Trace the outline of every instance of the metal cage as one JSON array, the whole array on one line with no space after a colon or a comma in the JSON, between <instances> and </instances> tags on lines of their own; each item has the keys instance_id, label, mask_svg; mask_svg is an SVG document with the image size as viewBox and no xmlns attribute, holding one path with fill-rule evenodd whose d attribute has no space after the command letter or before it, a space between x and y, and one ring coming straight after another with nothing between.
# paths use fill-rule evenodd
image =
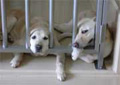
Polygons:
<instances>
[{"instance_id":1,"label":"metal cage","mask_svg":"<svg viewBox=\"0 0 120 85\"><path fill-rule=\"evenodd\" d=\"M98 69L102 69L103 65L103 58L104 46L105 32L106 20L107 10L108 0L97 0L97 4L96 19L95 40L95 44L94 49L86 49L86 52L89 53L94 53L98 54ZM6 20L5 4L5 0L1 0L1 13L2 27L3 43L1 47L0 48L0 52L22 52L27 53L31 52L29 48L29 24L30 26L29 21L29 0L25 0L25 15L26 31L26 41L25 46L8 46L7 43L7 37ZM53 27L54 23L53 22L54 0L49 0L49 24L50 40L50 48L49 52L52 53L50 52L55 52L70 53L72 51L72 47L66 47L68 46L64 47L60 46L61 47L55 47L53 43ZM72 40L73 42L76 34L77 22L77 1L79 0L73 0L73 31Z\"/></svg>"}]
</instances>

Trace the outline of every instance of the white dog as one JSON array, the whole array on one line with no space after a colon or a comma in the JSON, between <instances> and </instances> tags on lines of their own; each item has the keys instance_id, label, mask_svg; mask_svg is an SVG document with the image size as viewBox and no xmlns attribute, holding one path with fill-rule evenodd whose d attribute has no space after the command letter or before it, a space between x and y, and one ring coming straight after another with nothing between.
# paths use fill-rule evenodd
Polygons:
<instances>
[{"instance_id":1,"label":"white dog","mask_svg":"<svg viewBox=\"0 0 120 85\"><path fill-rule=\"evenodd\" d=\"M30 49L34 55L38 56L38 55L42 56L46 56L48 55L47 51L48 53L49 47L49 35L48 22L44 20L43 19L38 17L35 17L30 20ZM25 22L24 15L21 15L24 14L25 13L20 10L14 10L10 13L17 19L17 22L16 22L14 27L11 32L10 32L13 39L15 41L13 45L24 45L25 43ZM52 54L56 55L56 68L57 78L61 81L65 80L66 75L65 74L64 69L65 55L61 53L54 53ZM10 63L12 68L13 66L14 68L19 66L23 58L23 53L15 53L13 58ZM54 33L54 45L56 46L60 45ZM21 14L19 13L23 13Z\"/></svg>"},{"instance_id":2,"label":"white dog","mask_svg":"<svg viewBox=\"0 0 120 85\"><path fill-rule=\"evenodd\" d=\"M93 11L86 11L79 14L80 19L78 19L77 27L78 31L73 44L73 46L72 44L73 50L71 56L72 54L72 58L74 61L78 59L79 58L88 63L92 63L93 61L98 59L98 58L97 54L88 54L84 53L84 49L87 46L91 44L89 43L93 43L95 38L94 37L95 32L96 20L95 22L96 18L94 17L95 15ZM106 33L104 51L104 58L108 56L111 52L112 50L113 42L111 38L111 35L108 29L107 28ZM59 30L63 30L61 31L66 33L62 33L64 34L60 36L60 39L71 35L72 29L72 19L70 22L59 25L56 25L56 29ZM68 32L67 30L69 30L69 34ZM79 48L83 48L83 49L81 49Z\"/></svg>"},{"instance_id":3,"label":"white dog","mask_svg":"<svg viewBox=\"0 0 120 85\"><path fill-rule=\"evenodd\" d=\"M90 44L92 42L94 42L94 38L95 28L96 23L94 19L96 18L88 18L84 19L86 18L83 19L79 22L78 23L79 30L74 41L73 46L72 59L75 60L79 57L81 59L88 63L92 63L93 61L98 59L98 58L97 54L88 54L84 53L84 48ZM104 52L104 56L103 56L104 58L108 56L111 52L112 51L112 47L113 41L112 41L110 33L108 29L106 29L106 33L105 40L104 44L105 42L104 49L105 47ZM82 50L78 48L82 47L83 48Z\"/></svg>"}]
</instances>

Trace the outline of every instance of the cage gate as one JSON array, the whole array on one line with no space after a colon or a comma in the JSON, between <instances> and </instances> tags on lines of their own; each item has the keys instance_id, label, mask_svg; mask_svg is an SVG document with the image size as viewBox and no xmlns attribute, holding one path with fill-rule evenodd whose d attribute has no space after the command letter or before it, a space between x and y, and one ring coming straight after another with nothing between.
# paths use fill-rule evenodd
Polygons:
<instances>
[{"instance_id":1,"label":"cage gate","mask_svg":"<svg viewBox=\"0 0 120 85\"><path fill-rule=\"evenodd\" d=\"M103 65L103 60L104 44L105 36L106 22L107 10L108 0L97 0L97 4L96 17L96 21L95 38L95 44L93 49L90 48L85 50L86 53L93 53L98 54L98 69L102 69ZM6 21L6 17L5 4L5 0L1 0L1 14L2 28L3 42L1 47L0 48L0 52L22 52L27 53L31 52L29 48L29 24L30 26L29 21L29 5L30 1L29 0L25 0L25 17L26 33L26 41L25 46L9 46L7 43L7 36ZM53 30L54 23L53 22L54 3L54 0L49 0L49 24L50 40L50 48L49 53L55 52L66 53L70 53L72 51L72 47L70 46L62 47L64 46L56 47L54 46L53 41L53 37L54 35L52 30ZM77 1L79 0L73 0L73 30L72 41L73 43L76 34L77 24Z\"/></svg>"}]
</instances>

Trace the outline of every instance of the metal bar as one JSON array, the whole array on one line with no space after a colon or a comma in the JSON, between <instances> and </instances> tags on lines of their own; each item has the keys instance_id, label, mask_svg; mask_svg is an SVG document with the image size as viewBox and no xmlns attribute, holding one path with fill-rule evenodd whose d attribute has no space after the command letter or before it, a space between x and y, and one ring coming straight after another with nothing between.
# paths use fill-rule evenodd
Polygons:
<instances>
[{"instance_id":1,"label":"metal bar","mask_svg":"<svg viewBox=\"0 0 120 85\"><path fill-rule=\"evenodd\" d=\"M6 23L6 19L5 6L5 0L1 0L1 15L2 25L2 29L3 41L3 46L1 47L6 48L7 46L7 32Z\"/></svg>"},{"instance_id":2,"label":"metal bar","mask_svg":"<svg viewBox=\"0 0 120 85\"><path fill-rule=\"evenodd\" d=\"M103 68L104 56L103 58L104 54L104 42L102 41L99 48L98 59L98 69L103 69ZM106 31L104 29L106 28L102 29L105 31L103 31L102 35L103 33L102 37L104 38L105 34Z\"/></svg>"},{"instance_id":3,"label":"metal bar","mask_svg":"<svg viewBox=\"0 0 120 85\"><path fill-rule=\"evenodd\" d=\"M102 19L102 12L103 0L97 0L97 4L96 17L96 23L95 36L95 49L98 53L99 50L100 38L100 31Z\"/></svg>"},{"instance_id":4,"label":"metal bar","mask_svg":"<svg viewBox=\"0 0 120 85\"><path fill-rule=\"evenodd\" d=\"M53 38L54 40L53 35L53 0L49 0L49 26L50 38L50 48L54 47L53 46L53 40L54 42Z\"/></svg>"},{"instance_id":5,"label":"metal bar","mask_svg":"<svg viewBox=\"0 0 120 85\"><path fill-rule=\"evenodd\" d=\"M73 0L73 32L72 39L72 43L74 43L74 40L76 36L77 28L77 0Z\"/></svg>"},{"instance_id":6,"label":"metal bar","mask_svg":"<svg viewBox=\"0 0 120 85\"><path fill-rule=\"evenodd\" d=\"M103 0L103 9L102 20L101 24L102 22L101 34L100 41L101 39L100 44L99 50L100 49L98 57L98 69L102 69L103 68L104 54L104 46L106 33L106 29L107 17L107 12L108 4L108 0Z\"/></svg>"},{"instance_id":7,"label":"metal bar","mask_svg":"<svg viewBox=\"0 0 120 85\"><path fill-rule=\"evenodd\" d=\"M22 53L20 52L28 53L32 53L30 49L27 49L23 46L9 46L5 49L4 49L0 47L0 52L12 52L16 53L17 52ZM57 53L71 53L72 50L71 47L65 46L57 46L59 47L55 47L49 50L48 49L48 53L52 53L52 54L56 52Z\"/></svg>"},{"instance_id":8,"label":"metal bar","mask_svg":"<svg viewBox=\"0 0 120 85\"><path fill-rule=\"evenodd\" d=\"M30 24L29 21L30 21L29 17L30 19L29 14L29 0L25 0L25 18L26 30L26 45L25 45L27 50L28 48L29 50L29 44L30 46L29 39L29 28Z\"/></svg>"},{"instance_id":9,"label":"metal bar","mask_svg":"<svg viewBox=\"0 0 120 85\"><path fill-rule=\"evenodd\" d=\"M105 25L107 24L107 13L109 0L104 0L104 4L103 13L103 20L102 24Z\"/></svg>"},{"instance_id":10,"label":"metal bar","mask_svg":"<svg viewBox=\"0 0 120 85\"><path fill-rule=\"evenodd\" d=\"M8 47L4 49L0 47L0 52L4 52L5 54L5 52L10 53L30 53L31 51L30 50L25 48L25 46L8 46Z\"/></svg>"},{"instance_id":11,"label":"metal bar","mask_svg":"<svg viewBox=\"0 0 120 85\"><path fill-rule=\"evenodd\" d=\"M23 46L8 46L8 47L4 49L1 47L0 48L0 52L4 52L11 53L11 52L18 53L23 53L21 52L28 53L32 53L30 49L27 49ZM58 46L53 48L49 50L48 49L48 53L52 53L51 54L56 52L57 53L71 53L72 51L72 50L71 46L67 47L69 46ZM98 54L94 51L96 50L86 50L83 52L88 53L93 53Z\"/></svg>"}]
</instances>

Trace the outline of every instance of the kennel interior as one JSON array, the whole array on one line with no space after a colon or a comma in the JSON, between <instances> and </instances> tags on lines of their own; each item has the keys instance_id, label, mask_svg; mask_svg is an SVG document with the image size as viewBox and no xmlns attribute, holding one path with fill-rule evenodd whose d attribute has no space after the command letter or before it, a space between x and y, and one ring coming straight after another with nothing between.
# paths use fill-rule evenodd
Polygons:
<instances>
[{"instance_id":1,"label":"kennel interior","mask_svg":"<svg viewBox=\"0 0 120 85\"><path fill-rule=\"evenodd\" d=\"M55 69L56 59L54 56L40 57L34 57L30 55L26 54L24 58L25 58L22 63L22 64L19 68L15 69L11 68L9 63L13 56L11 53L7 53L1 52L0 55L0 71L1 73L10 72L13 74L18 76L25 73L30 72L32 73L30 74L34 74L38 73L42 74L46 73L51 74L55 74ZM72 20L73 14L73 0L54 0L54 11L53 22L60 24L63 23L68 22L71 18ZM78 60L74 62L72 61L70 56L66 56L66 65L65 67L67 72L70 73L88 72L92 71L92 72L96 71L95 65L94 63L88 64L85 62L81 60ZM38 16L42 17L47 20L49 19L49 0L30 0L30 15L33 16ZM116 23L117 12L118 10L116 2L113 0L109 0L107 14L107 24L108 22L111 27L115 27L113 26L114 24L112 23ZM93 10L97 11L96 8L97 7L96 2L97 4L96 0L78 0L78 13L82 11L89 10ZM25 10L25 0L6 0L5 2L5 6L6 10L15 9L20 9ZM106 59L105 65L107 71L111 71L112 69L112 67L113 59ZM69 39L67 39L62 42L61 43L66 46L67 46L67 41L72 41ZM20 72L20 74L17 74L17 72ZM17 48L18 50L20 49L18 48Z\"/></svg>"}]
</instances>

